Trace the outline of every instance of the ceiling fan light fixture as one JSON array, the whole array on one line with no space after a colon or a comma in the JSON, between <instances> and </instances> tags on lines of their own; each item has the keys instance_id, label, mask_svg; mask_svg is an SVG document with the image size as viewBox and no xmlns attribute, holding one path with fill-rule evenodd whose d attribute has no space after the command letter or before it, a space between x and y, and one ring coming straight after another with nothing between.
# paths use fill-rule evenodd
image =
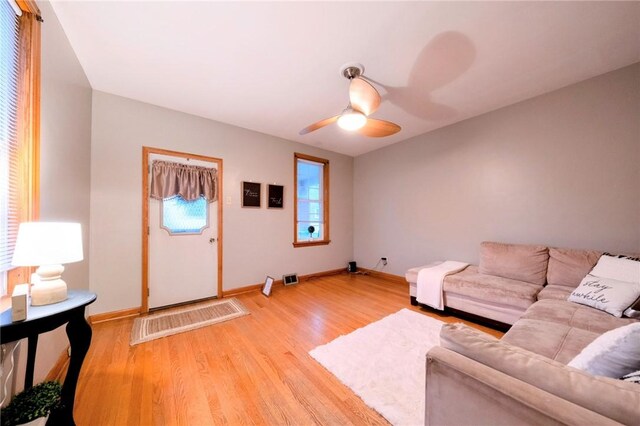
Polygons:
<instances>
[{"instance_id":1,"label":"ceiling fan light fixture","mask_svg":"<svg viewBox=\"0 0 640 426\"><path fill-rule=\"evenodd\" d=\"M353 131L357 130L361 128L365 125L367 121L367 117L362 113L351 108L346 108L340 116L337 121L338 125L343 129L349 131Z\"/></svg>"},{"instance_id":2,"label":"ceiling fan light fixture","mask_svg":"<svg viewBox=\"0 0 640 426\"><path fill-rule=\"evenodd\" d=\"M352 63L343 65L340 72L342 76L349 80L349 102L340 115L336 115L316 122L300 130L299 135L305 135L336 122L341 129L352 132L356 131L363 136L380 138L393 135L402 130L400 126L392 122L368 117L379 108L382 99L376 88L363 77L364 68L361 64Z\"/></svg>"}]
</instances>

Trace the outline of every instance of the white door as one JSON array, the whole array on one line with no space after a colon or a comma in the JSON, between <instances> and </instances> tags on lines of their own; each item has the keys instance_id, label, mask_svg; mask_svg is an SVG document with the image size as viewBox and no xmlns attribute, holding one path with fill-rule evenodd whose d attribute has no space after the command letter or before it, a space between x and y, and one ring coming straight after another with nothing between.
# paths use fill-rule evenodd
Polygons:
<instances>
[{"instance_id":1,"label":"white door","mask_svg":"<svg viewBox=\"0 0 640 426\"><path fill-rule=\"evenodd\" d=\"M217 296L218 282L217 205L218 201L210 203L203 199L192 202L186 202L180 198L164 201L149 198L148 279L148 305L150 309ZM156 160L160 160L212 168L216 168L217 163L158 154L149 154L149 166ZM149 172L148 177L150 184L151 176Z\"/></svg>"}]
</instances>

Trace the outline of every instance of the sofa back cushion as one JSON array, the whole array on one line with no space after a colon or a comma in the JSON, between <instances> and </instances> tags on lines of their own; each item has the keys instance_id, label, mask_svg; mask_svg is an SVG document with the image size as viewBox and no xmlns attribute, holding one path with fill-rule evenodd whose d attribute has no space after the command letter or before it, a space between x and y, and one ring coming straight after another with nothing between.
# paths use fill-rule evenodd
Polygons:
<instances>
[{"instance_id":1,"label":"sofa back cushion","mask_svg":"<svg viewBox=\"0 0 640 426\"><path fill-rule=\"evenodd\" d=\"M541 286L545 284L549 257L549 252L547 246L531 245L509 244L493 242L481 242L480 253L479 272L483 274L494 275L540 285Z\"/></svg>"},{"instance_id":2,"label":"sofa back cushion","mask_svg":"<svg viewBox=\"0 0 640 426\"><path fill-rule=\"evenodd\" d=\"M591 250L584 250L557 248L549 248L549 260L546 280L549 285L558 285L575 288L579 285L582 280L593 268L602 254L602 252Z\"/></svg>"}]
</instances>

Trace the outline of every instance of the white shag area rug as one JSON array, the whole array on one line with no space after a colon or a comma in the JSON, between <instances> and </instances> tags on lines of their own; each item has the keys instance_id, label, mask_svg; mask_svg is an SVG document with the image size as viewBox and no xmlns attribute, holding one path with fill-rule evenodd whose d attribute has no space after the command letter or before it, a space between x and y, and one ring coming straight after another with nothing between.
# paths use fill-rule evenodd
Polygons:
<instances>
[{"instance_id":1,"label":"white shag area rug","mask_svg":"<svg viewBox=\"0 0 640 426\"><path fill-rule=\"evenodd\" d=\"M439 335L443 322L408 309L403 309L397 312L350 333L339 337L327 344L319 346L309 352L311 356L353 391L369 406L378 412L394 425L403 426L423 425L425 412L425 394L426 354L430 348L439 344Z\"/></svg>"}]
</instances>

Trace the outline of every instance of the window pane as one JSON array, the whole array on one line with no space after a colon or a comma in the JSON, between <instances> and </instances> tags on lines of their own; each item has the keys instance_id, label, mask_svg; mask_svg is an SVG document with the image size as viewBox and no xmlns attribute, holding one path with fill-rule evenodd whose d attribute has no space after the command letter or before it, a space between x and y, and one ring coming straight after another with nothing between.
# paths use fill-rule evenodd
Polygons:
<instances>
[{"instance_id":1,"label":"window pane","mask_svg":"<svg viewBox=\"0 0 640 426\"><path fill-rule=\"evenodd\" d=\"M323 169L323 165L318 163L310 163L302 160L298 160L298 174L297 179L298 185L298 199L320 200L322 192Z\"/></svg>"},{"instance_id":2,"label":"window pane","mask_svg":"<svg viewBox=\"0 0 640 426\"><path fill-rule=\"evenodd\" d=\"M186 201L180 196L175 197L162 201L162 227L168 230L172 234L198 234L208 226L208 207L206 199L203 196L196 200L190 201Z\"/></svg>"},{"instance_id":3,"label":"window pane","mask_svg":"<svg viewBox=\"0 0 640 426\"><path fill-rule=\"evenodd\" d=\"M319 186L315 186L313 187L309 187L309 194L308 198L311 200L320 200L320 190Z\"/></svg>"},{"instance_id":4,"label":"window pane","mask_svg":"<svg viewBox=\"0 0 640 426\"><path fill-rule=\"evenodd\" d=\"M298 200L298 221L307 221L322 222L322 215L323 211L321 202L301 200Z\"/></svg>"},{"instance_id":5,"label":"window pane","mask_svg":"<svg viewBox=\"0 0 640 426\"><path fill-rule=\"evenodd\" d=\"M323 228L321 223L317 222L308 222L298 222L297 227L297 233L298 241L306 241L322 239L323 237ZM311 226L315 227L314 232L310 233L308 228Z\"/></svg>"}]
</instances>

